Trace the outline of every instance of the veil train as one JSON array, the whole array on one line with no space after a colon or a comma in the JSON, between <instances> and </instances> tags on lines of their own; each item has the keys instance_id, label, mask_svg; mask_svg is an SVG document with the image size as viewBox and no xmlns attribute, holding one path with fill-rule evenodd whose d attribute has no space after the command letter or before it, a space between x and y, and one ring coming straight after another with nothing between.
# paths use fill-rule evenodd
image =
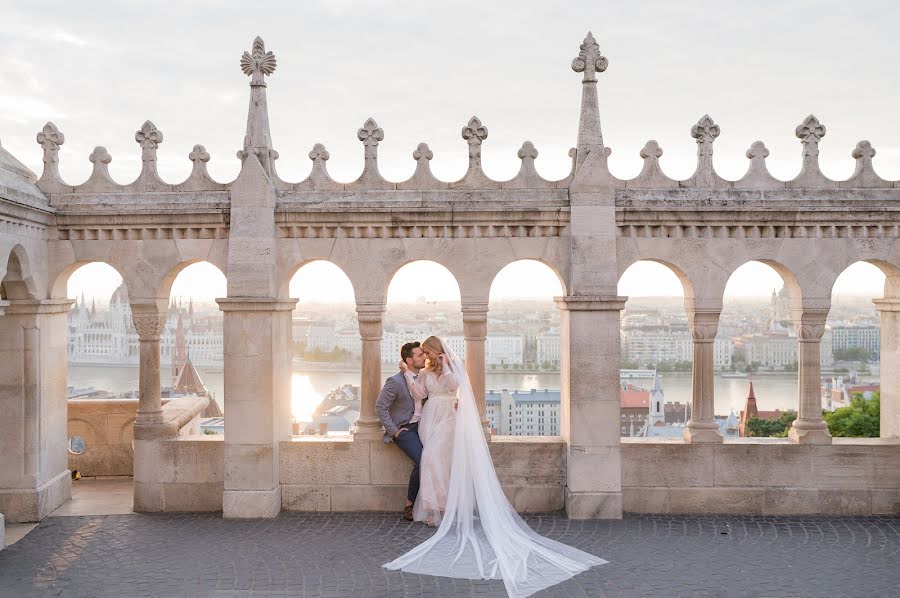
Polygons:
<instances>
[{"instance_id":1,"label":"veil train","mask_svg":"<svg viewBox=\"0 0 900 598\"><path fill-rule=\"evenodd\" d=\"M445 513L438 529L429 539L393 561L382 566L388 569L428 575L470 579L503 579L508 596L522 598L568 579L590 568L608 562L593 555L539 535L524 522L506 498L497 477L483 432L473 392L463 362L441 341L452 371L459 381L457 419L455 427L451 472Z\"/></svg>"}]
</instances>

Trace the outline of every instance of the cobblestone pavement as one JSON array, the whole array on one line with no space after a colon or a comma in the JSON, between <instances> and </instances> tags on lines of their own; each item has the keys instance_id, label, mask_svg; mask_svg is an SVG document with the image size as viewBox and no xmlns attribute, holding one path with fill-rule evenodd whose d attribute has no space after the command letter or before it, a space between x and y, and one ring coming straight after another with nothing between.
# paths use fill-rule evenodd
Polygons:
<instances>
[{"instance_id":1,"label":"cobblestone pavement","mask_svg":"<svg viewBox=\"0 0 900 598\"><path fill-rule=\"evenodd\" d=\"M283 514L275 520L223 520L220 514L121 515L50 518L19 542L0 553L0 595L5 597L52 596L214 596L505 596L502 582L461 580L413 575L383 570L380 566L430 536L431 530L419 524L408 524L392 514ZM820 518L631 516L619 521L572 521L555 514L527 516L528 523L541 534L579 547L611 561L543 592L543 596L900 596L900 518Z\"/></svg>"}]
</instances>

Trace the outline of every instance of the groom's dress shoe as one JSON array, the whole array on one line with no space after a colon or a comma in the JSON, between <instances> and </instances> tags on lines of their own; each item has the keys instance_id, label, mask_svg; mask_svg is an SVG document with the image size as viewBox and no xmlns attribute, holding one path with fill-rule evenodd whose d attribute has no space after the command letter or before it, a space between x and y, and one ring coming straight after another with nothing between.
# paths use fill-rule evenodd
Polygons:
<instances>
[{"instance_id":1,"label":"groom's dress shoe","mask_svg":"<svg viewBox=\"0 0 900 598\"><path fill-rule=\"evenodd\" d=\"M414 520L413 513L413 505L409 505L404 508L403 515L403 519L411 522Z\"/></svg>"}]
</instances>

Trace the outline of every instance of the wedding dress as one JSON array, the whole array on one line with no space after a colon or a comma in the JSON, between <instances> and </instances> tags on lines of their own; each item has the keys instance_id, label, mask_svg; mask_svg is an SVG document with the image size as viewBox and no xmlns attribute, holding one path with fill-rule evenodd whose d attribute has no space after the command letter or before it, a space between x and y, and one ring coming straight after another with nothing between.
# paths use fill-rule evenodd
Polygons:
<instances>
[{"instance_id":1,"label":"wedding dress","mask_svg":"<svg viewBox=\"0 0 900 598\"><path fill-rule=\"evenodd\" d=\"M473 393L462 361L444 344L444 352L448 355L450 370L458 384L458 405L454 430L450 476L446 499L446 509L438 529L429 539L383 567L389 569L421 574L469 579L502 579L509 597L522 598L568 579L606 561L588 553L541 536L529 528L508 501L499 483L484 436Z\"/></svg>"},{"instance_id":2,"label":"wedding dress","mask_svg":"<svg viewBox=\"0 0 900 598\"><path fill-rule=\"evenodd\" d=\"M449 486L456 421L456 406L459 383L452 371L445 371L438 377L430 370L423 370L416 376L409 371L405 374L411 394L416 402L427 398L421 410L418 433L423 446L423 451L420 464L420 486L413 513L415 521L422 521L434 525L439 525L447 503L447 493Z\"/></svg>"}]
</instances>

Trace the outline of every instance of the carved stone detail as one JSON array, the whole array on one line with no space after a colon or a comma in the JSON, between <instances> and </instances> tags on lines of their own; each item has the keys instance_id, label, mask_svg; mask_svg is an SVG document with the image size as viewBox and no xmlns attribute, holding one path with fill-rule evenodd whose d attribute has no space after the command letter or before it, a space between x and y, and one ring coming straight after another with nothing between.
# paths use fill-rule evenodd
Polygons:
<instances>
[{"instance_id":1,"label":"carved stone detail","mask_svg":"<svg viewBox=\"0 0 900 598\"><path fill-rule=\"evenodd\" d=\"M266 86L265 77L274 73L277 63L273 52L265 50L265 44L261 37L257 36L252 43L252 47L250 52L245 51L240 60L240 65L242 72L246 75L251 77L251 86Z\"/></svg>"},{"instance_id":2,"label":"carved stone detail","mask_svg":"<svg viewBox=\"0 0 900 598\"><path fill-rule=\"evenodd\" d=\"M656 140L649 140L641 150L639 155L644 161L642 169L638 176L633 179L626 182L626 187L631 188L670 188L677 187L677 182L671 179L663 173L659 164L659 158L663 155L663 151Z\"/></svg>"},{"instance_id":3,"label":"carved stone detail","mask_svg":"<svg viewBox=\"0 0 900 598\"><path fill-rule=\"evenodd\" d=\"M118 188L119 187L111 177L108 170L108 166L112 159L106 148L102 146L96 146L88 158L93 165L93 169L88 181L82 186L94 189Z\"/></svg>"},{"instance_id":4,"label":"carved stone detail","mask_svg":"<svg viewBox=\"0 0 900 598\"><path fill-rule=\"evenodd\" d=\"M755 141L746 152L746 156L751 162L747 173L739 180L734 182L734 187L740 189L757 189L761 190L770 189L783 189L785 185L773 177L768 170L766 163L766 159L771 154L762 141Z\"/></svg>"},{"instance_id":5,"label":"carved stone detail","mask_svg":"<svg viewBox=\"0 0 900 598\"><path fill-rule=\"evenodd\" d=\"M576 72L584 72L583 82L596 82L596 73L605 71L608 66L608 59L601 55L599 46L590 30L581 45L579 54L572 62L571 68Z\"/></svg>"},{"instance_id":6,"label":"carved stone detail","mask_svg":"<svg viewBox=\"0 0 900 598\"><path fill-rule=\"evenodd\" d=\"M365 158L368 162L377 160L377 147L380 141L384 140L384 133L383 129L379 127L374 119L368 118L362 127L357 132L358 139L363 142L365 150Z\"/></svg>"},{"instance_id":7,"label":"carved stone detail","mask_svg":"<svg viewBox=\"0 0 900 598\"><path fill-rule=\"evenodd\" d=\"M717 332L720 315L720 309L711 310L688 309L687 314L691 332L694 342L714 342Z\"/></svg>"},{"instance_id":8,"label":"carved stone detail","mask_svg":"<svg viewBox=\"0 0 900 598\"><path fill-rule=\"evenodd\" d=\"M397 188L403 190L410 190L439 189L447 187L447 183L438 180L431 171L429 162L432 160L434 154L427 144L423 142L418 144L417 148L413 152L412 156L416 163L416 169L411 178L404 182L397 184Z\"/></svg>"},{"instance_id":9,"label":"carved stone detail","mask_svg":"<svg viewBox=\"0 0 900 598\"><path fill-rule=\"evenodd\" d=\"M488 135L488 128L474 115L462 129L461 133L462 137L468 144L469 170L481 169L481 146L483 141L487 139Z\"/></svg>"},{"instance_id":10,"label":"carved stone detail","mask_svg":"<svg viewBox=\"0 0 900 598\"><path fill-rule=\"evenodd\" d=\"M691 129L691 136L697 141L697 167L694 176L686 182L686 186L691 186L703 188L710 188L721 186L724 182L715 172L713 162L713 143L720 134L720 127L713 120L707 113Z\"/></svg>"},{"instance_id":11,"label":"carved stone detail","mask_svg":"<svg viewBox=\"0 0 900 598\"><path fill-rule=\"evenodd\" d=\"M364 169L358 180L351 184L349 188L382 189L393 189L394 185L384 180L379 171L377 162L378 156L377 150L379 142L384 139L384 131L373 118L368 118L363 125L357 132L357 138L364 144Z\"/></svg>"},{"instance_id":12,"label":"carved stone detail","mask_svg":"<svg viewBox=\"0 0 900 598\"><path fill-rule=\"evenodd\" d=\"M820 342L825 330L827 317L829 309L818 309L804 308L797 310L792 310L792 318L797 331L798 337L800 342Z\"/></svg>"},{"instance_id":13,"label":"carved stone detail","mask_svg":"<svg viewBox=\"0 0 900 598\"><path fill-rule=\"evenodd\" d=\"M140 144L142 151L142 161L156 161L156 151L159 145L163 140L163 134L152 121L147 120L135 134L135 141Z\"/></svg>"},{"instance_id":14,"label":"carved stone detail","mask_svg":"<svg viewBox=\"0 0 900 598\"><path fill-rule=\"evenodd\" d=\"M40 144L43 150L43 158L44 168L40 180L41 184L61 185L62 183L58 168L58 155L60 146L64 144L65 140L64 134L59 130L55 124L51 122L47 122L42 129L36 136L37 143Z\"/></svg>"},{"instance_id":15,"label":"carved stone detail","mask_svg":"<svg viewBox=\"0 0 900 598\"><path fill-rule=\"evenodd\" d=\"M142 309L146 306L132 305L132 319L140 341L147 342L159 341L160 337L160 333L165 324L166 318L166 314L160 314L155 305L147 309Z\"/></svg>"},{"instance_id":16,"label":"carved stone detail","mask_svg":"<svg viewBox=\"0 0 900 598\"><path fill-rule=\"evenodd\" d=\"M794 180L787 182L787 187L794 188L812 187L817 188L837 188L837 183L824 176L820 169L818 157L819 153L818 147L819 141L826 135L826 129L814 115L809 115L795 130L795 134L800 140L803 147L801 171Z\"/></svg>"},{"instance_id":17,"label":"carved stone detail","mask_svg":"<svg viewBox=\"0 0 900 598\"><path fill-rule=\"evenodd\" d=\"M841 187L848 188L888 188L892 187L892 183L883 179L875 172L871 161L877 152L868 140L863 140L858 143L852 152L852 157L856 160L856 164L854 173L848 180L841 183Z\"/></svg>"}]
</instances>

